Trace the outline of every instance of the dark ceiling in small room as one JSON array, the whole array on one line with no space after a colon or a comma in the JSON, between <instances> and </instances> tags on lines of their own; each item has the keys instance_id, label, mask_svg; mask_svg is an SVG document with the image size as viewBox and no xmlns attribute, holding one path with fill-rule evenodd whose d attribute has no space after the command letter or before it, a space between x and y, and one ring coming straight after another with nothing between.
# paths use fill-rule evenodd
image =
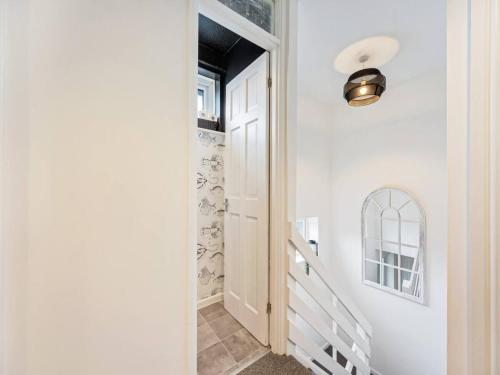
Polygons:
<instances>
[{"instance_id":1,"label":"dark ceiling in small room","mask_svg":"<svg viewBox=\"0 0 500 375\"><path fill-rule=\"evenodd\" d=\"M234 78L261 55L266 51L256 45L208 18L200 14L198 26L199 30L198 61L199 59L200 74L207 75L207 71L211 71L220 75L220 128L224 132L225 88L226 84Z\"/></svg>"},{"instance_id":2,"label":"dark ceiling in small room","mask_svg":"<svg viewBox=\"0 0 500 375\"><path fill-rule=\"evenodd\" d=\"M199 44L212 50L221 55L226 55L231 49L241 38L240 36L208 18L200 14L199 17Z\"/></svg>"},{"instance_id":3,"label":"dark ceiling in small room","mask_svg":"<svg viewBox=\"0 0 500 375\"><path fill-rule=\"evenodd\" d=\"M222 73L226 75L226 83L230 81L264 52L265 50L236 34L210 19L200 14L199 17L199 64L205 68L214 70L218 73Z\"/></svg>"}]
</instances>

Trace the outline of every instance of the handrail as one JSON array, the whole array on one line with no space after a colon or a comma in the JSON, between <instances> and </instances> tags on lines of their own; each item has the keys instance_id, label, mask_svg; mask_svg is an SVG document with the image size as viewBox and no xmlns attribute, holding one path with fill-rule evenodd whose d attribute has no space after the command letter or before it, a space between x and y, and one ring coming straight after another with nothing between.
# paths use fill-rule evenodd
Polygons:
<instances>
[{"instance_id":1,"label":"handrail","mask_svg":"<svg viewBox=\"0 0 500 375\"><path fill-rule=\"evenodd\" d=\"M364 316L349 297L340 290L334 276L328 272L320 260L307 243L296 230L294 224L289 225L289 265L288 278L289 298L288 302L289 310L288 318L289 322L289 353L305 364L312 364L311 368L317 374L324 374L323 368L335 375L344 375L351 374L354 366L357 370L357 374L370 375L369 359L371 355L370 340L372 333L372 327ZM296 257L297 252L301 254L305 261L314 272L314 277L306 273L304 269L297 264ZM325 322L323 315L304 300L304 291L321 309L327 314L331 323ZM325 346L320 346L317 342L317 337L321 337L332 350L331 356L325 352ZM339 361L339 357L344 358L343 362ZM341 304L344 309L339 309Z\"/></svg>"},{"instance_id":2,"label":"handrail","mask_svg":"<svg viewBox=\"0 0 500 375\"><path fill-rule=\"evenodd\" d=\"M289 223L289 239L304 258L308 264L309 263L332 293L334 293L339 300L346 308L357 322L358 322L366 333L371 337L372 335L372 328L368 321L347 294L335 287L339 284L332 273L328 272L317 256L312 251L309 246L303 238L297 231L292 223Z\"/></svg>"},{"instance_id":3,"label":"handrail","mask_svg":"<svg viewBox=\"0 0 500 375\"><path fill-rule=\"evenodd\" d=\"M350 324L344 316L337 311L332 303L328 302L328 297L324 295L314 283L300 273L296 264L290 264L290 269L293 276L299 283L313 298L338 325L354 340L367 356L371 356L371 350L367 339L361 336L357 330L353 327ZM292 298L288 299L292 301Z\"/></svg>"}]
</instances>

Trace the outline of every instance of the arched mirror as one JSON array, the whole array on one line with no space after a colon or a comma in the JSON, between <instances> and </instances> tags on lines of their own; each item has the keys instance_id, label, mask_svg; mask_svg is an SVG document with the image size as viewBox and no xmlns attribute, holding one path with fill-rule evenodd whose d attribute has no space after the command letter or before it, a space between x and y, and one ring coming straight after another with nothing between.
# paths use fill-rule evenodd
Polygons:
<instances>
[{"instance_id":1,"label":"arched mirror","mask_svg":"<svg viewBox=\"0 0 500 375\"><path fill-rule=\"evenodd\" d=\"M424 303L424 275L425 225L425 218L424 211L415 199L408 193L400 189L388 187L384 187L372 192L365 200L362 210L363 279L366 284L420 303Z\"/></svg>"}]
</instances>

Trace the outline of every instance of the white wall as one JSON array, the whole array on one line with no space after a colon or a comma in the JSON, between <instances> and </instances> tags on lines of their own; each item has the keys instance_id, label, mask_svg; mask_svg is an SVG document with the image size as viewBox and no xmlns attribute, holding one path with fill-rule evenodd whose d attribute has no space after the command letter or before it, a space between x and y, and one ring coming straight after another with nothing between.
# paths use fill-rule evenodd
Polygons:
<instances>
[{"instance_id":1,"label":"white wall","mask_svg":"<svg viewBox=\"0 0 500 375\"><path fill-rule=\"evenodd\" d=\"M6 281L6 375L81 374L182 374L186 372L187 218L188 183L187 166L187 2L182 0L104 0L99 2L79 0L9 0L8 104L3 144L6 213L4 238Z\"/></svg>"},{"instance_id":2,"label":"white wall","mask_svg":"<svg viewBox=\"0 0 500 375\"><path fill-rule=\"evenodd\" d=\"M296 218L319 217L319 256L326 262L330 261L329 257L331 245L330 227L331 219L331 178L330 174L331 164L331 142L332 136L331 116L326 105L320 102L312 100L306 96L299 95L297 99L297 119L296 135L297 139L295 160L296 164Z\"/></svg>"},{"instance_id":3,"label":"white wall","mask_svg":"<svg viewBox=\"0 0 500 375\"><path fill-rule=\"evenodd\" d=\"M446 117L445 71L439 70L407 81L397 86L392 86L377 104L367 108L334 107L304 99L299 100L299 116L297 168L297 215L307 212L320 215L320 232L329 238L327 261L330 268L343 282L342 288L348 292L374 327L372 366L384 375L442 375L446 373L446 253L447 216ZM427 214L426 285L426 304L420 305L362 284L361 211L363 201L370 192L384 185L399 186L416 195ZM330 214L324 209L329 205Z\"/></svg>"},{"instance_id":4,"label":"white wall","mask_svg":"<svg viewBox=\"0 0 500 375\"><path fill-rule=\"evenodd\" d=\"M26 374L25 352L26 336L26 322L25 315L27 304L27 287L28 239L27 232L28 222L27 195L28 177L29 119L27 111L28 98L27 93L28 80L27 41L27 1L3 1L2 6L2 22L8 20L8 36L6 22L2 26L2 38L4 71L2 92L3 102L0 102L0 119L2 128L1 161L2 184L1 186L3 215L2 219L1 247L3 300L2 340L1 340L3 357L0 361L0 374L19 375Z\"/></svg>"},{"instance_id":5,"label":"white wall","mask_svg":"<svg viewBox=\"0 0 500 375\"><path fill-rule=\"evenodd\" d=\"M353 125L335 133L332 140L332 220L333 256L332 269L343 276L347 289L373 326L374 331L373 348L373 367L385 375L414 374L441 375L446 373L446 265L447 201L446 136L445 76L444 71L428 77L419 77L398 88L384 98L377 110L390 112L392 108L405 107L404 101L410 99L422 108L421 113L409 113L407 117L402 116L383 118L380 122L364 119L361 126L354 111L350 109L350 120ZM423 306L361 284L362 275L360 214L363 201L370 192L384 185L398 186L414 194L425 210L427 222L427 246L425 256L426 302ZM438 94L430 94L435 103L431 108L427 99L410 93L417 81L426 82L428 90ZM379 118L375 112L374 119Z\"/></svg>"},{"instance_id":6,"label":"white wall","mask_svg":"<svg viewBox=\"0 0 500 375\"><path fill-rule=\"evenodd\" d=\"M493 336L495 340L493 351L495 371L500 372L500 201L498 197L500 197L500 109L500 48L496 48L496 54L495 59L496 65L495 76L496 74L495 95L496 105L494 114L495 128L496 132L494 141L496 157L495 164L496 171L493 177L495 182L496 191L495 195L496 199L495 204L496 236L496 249L494 249L494 255L493 260L495 263L494 267L495 273L493 281L497 287L493 290L494 296L494 317L493 315L494 322L493 327L496 331ZM500 40L500 10L497 8L496 19L496 25L495 40Z\"/></svg>"}]
</instances>

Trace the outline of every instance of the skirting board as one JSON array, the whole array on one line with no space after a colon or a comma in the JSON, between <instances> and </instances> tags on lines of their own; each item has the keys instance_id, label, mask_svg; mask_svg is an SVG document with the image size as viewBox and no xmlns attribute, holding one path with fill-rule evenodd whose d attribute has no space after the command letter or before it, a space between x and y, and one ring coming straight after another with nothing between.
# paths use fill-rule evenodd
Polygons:
<instances>
[{"instance_id":1,"label":"skirting board","mask_svg":"<svg viewBox=\"0 0 500 375\"><path fill-rule=\"evenodd\" d=\"M223 293L218 293L218 294L203 299L198 301L197 305L198 304L197 308L200 309L202 308L218 302L223 301Z\"/></svg>"}]
</instances>

